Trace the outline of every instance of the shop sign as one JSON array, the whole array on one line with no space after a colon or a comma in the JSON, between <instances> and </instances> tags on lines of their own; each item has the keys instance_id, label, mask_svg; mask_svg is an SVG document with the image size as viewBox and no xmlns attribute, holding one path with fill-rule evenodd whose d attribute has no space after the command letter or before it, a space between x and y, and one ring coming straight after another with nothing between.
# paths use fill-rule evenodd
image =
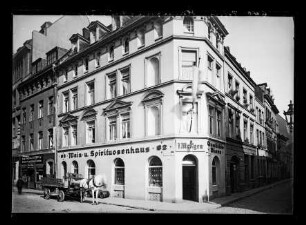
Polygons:
<instances>
[{"instance_id":1,"label":"shop sign","mask_svg":"<svg viewBox=\"0 0 306 225\"><path fill-rule=\"evenodd\" d=\"M38 163L42 163L42 156L31 156L27 157L22 157L22 159L21 164L31 164Z\"/></svg>"},{"instance_id":2,"label":"shop sign","mask_svg":"<svg viewBox=\"0 0 306 225\"><path fill-rule=\"evenodd\" d=\"M59 158L63 159L67 158L71 159L72 158L81 158L94 157L94 158L98 157L116 155L125 155L138 154L147 153L154 149L158 151L164 151L168 149L168 145L164 144L160 144L155 146L137 147L133 147L113 149L102 149L85 151L79 152L75 152L61 153L59 154Z\"/></svg>"},{"instance_id":3,"label":"shop sign","mask_svg":"<svg viewBox=\"0 0 306 225\"><path fill-rule=\"evenodd\" d=\"M195 151L198 150L203 150L203 147L205 147L201 144L195 144L191 139L188 144L188 142L178 142L177 145L177 149L180 150L185 150L189 151L191 150Z\"/></svg>"},{"instance_id":4,"label":"shop sign","mask_svg":"<svg viewBox=\"0 0 306 225\"><path fill-rule=\"evenodd\" d=\"M207 141L208 148L209 148L211 153L222 154L222 149L224 149L224 144L219 143L217 142Z\"/></svg>"}]
</instances>

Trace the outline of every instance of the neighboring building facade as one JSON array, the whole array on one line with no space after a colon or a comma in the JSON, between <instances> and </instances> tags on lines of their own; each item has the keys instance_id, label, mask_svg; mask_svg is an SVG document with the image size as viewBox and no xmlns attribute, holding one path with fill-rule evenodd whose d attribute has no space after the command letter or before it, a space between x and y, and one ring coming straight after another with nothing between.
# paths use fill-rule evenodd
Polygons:
<instances>
[{"instance_id":1,"label":"neighboring building facade","mask_svg":"<svg viewBox=\"0 0 306 225\"><path fill-rule=\"evenodd\" d=\"M44 23L40 32L33 31L31 40L32 46L28 58L32 59L27 61L28 65L31 70L27 70L29 75L18 84L18 91L20 98L21 123L19 161L20 168L18 169L20 174L23 178L29 188L39 188L41 178L45 176L55 176L55 159L54 136L55 114L54 108L56 97L55 93L56 91L54 72L55 64L59 58L68 51L62 47L70 45L69 40L60 38L68 36L75 32L81 32L84 25L88 25L90 20L85 16L64 16L53 23L48 22ZM70 28L62 27L65 25Z\"/></svg>"}]
</instances>

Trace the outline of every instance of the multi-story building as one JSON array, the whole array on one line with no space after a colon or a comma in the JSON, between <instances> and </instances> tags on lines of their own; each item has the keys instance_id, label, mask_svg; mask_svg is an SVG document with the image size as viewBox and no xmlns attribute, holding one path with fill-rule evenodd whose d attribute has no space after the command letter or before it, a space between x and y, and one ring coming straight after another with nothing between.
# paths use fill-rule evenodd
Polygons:
<instances>
[{"instance_id":1,"label":"multi-story building","mask_svg":"<svg viewBox=\"0 0 306 225\"><path fill-rule=\"evenodd\" d=\"M271 154L271 158L267 158L267 180L268 182L272 181L276 179L280 176L280 167L279 163L277 159L277 132L276 130L278 125L277 123L276 116L279 112L275 104L274 103L274 99L271 91L266 82L262 84L258 84L258 85L263 91L264 96L265 116L265 125L267 144L268 153Z\"/></svg>"},{"instance_id":2,"label":"multi-story building","mask_svg":"<svg viewBox=\"0 0 306 225\"><path fill-rule=\"evenodd\" d=\"M255 134L256 125L255 102L255 89L256 85L250 76L250 72L245 70L231 53L229 47L225 47L225 74L224 74L226 81L227 127L226 150L227 165L226 170L227 193L230 193L243 190L254 186L257 181L257 160L257 156Z\"/></svg>"},{"instance_id":3,"label":"multi-story building","mask_svg":"<svg viewBox=\"0 0 306 225\"><path fill-rule=\"evenodd\" d=\"M74 34L70 39L76 54L66 57L58 67L58 118L59 122L58 141L58 165L59 175L62 179L68 171L80 173L88 178L95 174L105 173L109 182L109 190L113 196L164 201L179 201L183 199L202 201L208 198L225 194L225 148L223 62L223 39L228 33L217 17L114 17L111 26L106 27L98 22L91 23L87 28L91 35ZM201 69L199 86L192 99L192 85L194 64Z\"/></svg>"},{"instance_id":4,"label":"multi-story building","mask_svg":"<svg viewBox=\"0 0 306 225\"><path fill-rule=\"evenodd\" d=\"M71 44L67 38L75 32L80 32L84 26L89 24L89 19L85 16L64 16L53 23L47 22L42 25L39 32L33 30L31 42L32 44L31 52L28 53L28 58L33 61L28 60L27 63L30 63L28 71L29 75L18 84L18 91L20 99L21 121L20 144L20 167L19 172L26 182L28 187L36 187L43 176L53 176L55 173L54 159L55 153L53 140L54 140L55 113L54 108L56 97L55 80L54 74L55 64L59 58L68 51L63 47Z\"/></svg>"},{"instance_id":5,"label":"multi-story building","mask_svg":"<svg viewBox=\"0 0 306 225\"><path fill-rule=\"evenodd\" d=\"M28 40L24 42L23 46L19 48L13 56L13 61L12 82L13 86L12 87L12 142L12 178L13 182L16 182L19 176L19 163L20 141L20 126L21 122L20 105L20 97L17 88L21 81L28 78L30 74L31 70L31 58L32 40Z\"/></svg>"}]
</instances>

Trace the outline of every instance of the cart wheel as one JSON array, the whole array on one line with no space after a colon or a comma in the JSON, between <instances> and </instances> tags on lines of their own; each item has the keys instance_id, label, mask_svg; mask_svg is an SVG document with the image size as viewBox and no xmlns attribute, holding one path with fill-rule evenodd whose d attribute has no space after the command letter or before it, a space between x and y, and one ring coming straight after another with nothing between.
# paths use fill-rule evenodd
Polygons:
<instances>
[{"instance_id":1,"label":"cart wheel","mask_svg":"<svg viewBox=\"0 0 306 225\"><path fill-rule=\"evenodd\" d=\"M58 194L57 199L59 202L63 202L65 197L64 191L62 190L60 190Z\"/></svg>"},{"instance_id":2,"label":"cart wheel","mask_svg":"<svg viewBox=\"0 0 306 225\"><path fill-rule=\"evenodd\" d=\"M44 198L48 200L49 198L50 200L50 189L49 188L45 188L44 191Z\"/></svg>"}]
</instances>

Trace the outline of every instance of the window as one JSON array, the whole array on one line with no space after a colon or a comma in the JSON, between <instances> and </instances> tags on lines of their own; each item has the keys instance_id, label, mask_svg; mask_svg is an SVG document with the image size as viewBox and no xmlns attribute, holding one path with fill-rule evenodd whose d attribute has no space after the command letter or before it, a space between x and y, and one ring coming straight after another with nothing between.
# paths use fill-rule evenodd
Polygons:
<instances>
[{"instance_id":1,"label":"window","mask_svg":"<svg viewBox=\"0 0 306 225\"><path fill-rule=\"evenodd\" d=\"M63 92L63 113L65 113L69 111L69 92L65 92L64 94Z\"/></svg>"},{"instance_id":2,"label":"window","mask_svg":"<svg viewBox=\"0 0 306 225\"><path fill-rule=\"evenodd\" d=\"M145 30L143 29L139 30L138 29L137 36L138 44L138 48L143 47L145 44Z\"/></svg>"},{"instance_id":3,"label":"window","mask_svg":"<svg viewBox=\"0 0 306 225\"><path fill-rule=\"evenodd\" d=\"M87 83L87 105L91 105L94 104L94 81L93 81L89 83Z\"/></svg>"},{"instance_id":4,"label":"window","mask_svg":"<svg viewBox=\"0 0 306 225\"><path fill-rule=\"evenodd\" d=\"M125 170L124 167L125 166L123 160L119 158L118 157L115 161L115 178L114 183L117 185L123 185L125 184L124 175L125 177L124 170Z\"/></svg>"},{"instance_id":5,"label":"window","mask_svg":"<svg viewBox=\"0 0 306 225\"><path fill-rule=\"evenodd\" d=\"M43 147L43 132L41 131L39 132L38 133L38 148L40 151Z\"/></svg>"},{"instance_id":6,"label":"window","mask_svg":"<svg viewBox=\"0 0 306 225\"><path fill-rule=\"evenodd\" d=\"M125 38L123 41L123 54L130 52L129 51L129 38Z\"/></svg>"},{"instance_id":7,"label":"window","mask_svg":"<svg viewBox=\"0 0 306 225\"><path fill-rule=\"evenodd\" d=\"M221 88L221 67L220 65L216 63L216 87L219 91Z\"/></svg>"},{"instance_id":8,"label":"window","mask_svg":"<svg viewBox=\"0 0 306 225\"><path fill-rule=\"evenodd\" d=\"M155 106L151 106L153 107L148 107L147 116L147 135L149 136L160 135L160 115L159 108Z\"/></svg>"},{"instance_id":9,"label":"window","mask_svg":"<svg viewBox=\"0 0 306 225\"><path fill-rule=\"evenodd\" d=\"M252 124L250 124L250 144L254 144L254 139L253 135L254 129L254 125Z\"/></svg>"},{"instance_id":10,"label":"window","mask_svg":"<svg viewBox=\"0 0 306 225\"><path fill-rule=\"evenodd\" d=\"M240 91L239 90L240 86L239 88L239 84L236 80L235 87L237 92L236 96L236 100L239 101L240 99L240 93L239 95Z\"/></svg>"},{"instance_id":11,"label":"window","mask_svg":"<svg viewBox=\"0 0 306 225\"><path fill-rule=\"evenodd\" d=\"M111 73L113 74L108 75L109 85L109 95L110 99L115 98L117 96L116 85L116 73Z\"/></svg>"},{"instance_id":12,"label":"window","mask_svg":"<svg viewBox=\"0 0 306 225\"><path fill-rule=\"evenodd\" d=\"M67 179L67 164L64 160L62 163L62 173L63 177L62 175L63 179Z\"/></svg>"},{"instance_id":13,"label":"window","mask_svg":"<svg viewBox=\"0 0 306 225\"><path fill-rule=\"evenodd\" d=\"M52 96L51 95L48 99L48 115L52 115L54 112L54 105L53 107L54 101L54 97Z\"/></svg>"},{"instance_id":14,"label":"window","mask_svg":"<svg viewBox=\"0 0 306 225\"><path fill-rule=\"evenodd\" d=\"M147 67L147 87L153 86L159 83L159 70L160 72L159 59L157 57L153 57L149 59L148 58Z\"/></svg>"},{"instance_id":15,"label":"window","mask_svg":"<svg viewBox=\"0 0 306 225\"><path fill-rule=\"evenodd\" d=\"M248 182L249 180L249 159L248 155L245 154L244 156L244 160L245 174L245 182Z\"/></svg>"},{"instance_id":16,"label":"window","mask_svg":"<svg viewBox=\"0 0 306 225\"><path fill-rule=\"evenodd\" d=\"M162 38L163 32L162 21L156 21L154 24L154 34L155 40L160 38L161 36Z\"/></svg>"},{"instance_id":17,"label":"window","mask_svg":"<svg viewBox=\"0 0 306 225\"><path fill-rule=\"evenodd\" d=\"M231 75L229 73L228 76L228 91L232 90L232 85L233 79Z\"/></svg>"},{"instance_id":18,"label":"window","mask_svg":"<svg viewBox=\"0 0 306 225\"><path fill-rule=\"evenodd\" d=\"M78 89L76 88L75 88L71 90L71 110L73 110L77 109L78 103L77 105L78 101L78 92L77 94Z\"/></svg>"},{"instance_id":19,"label":"window","mask_svg":"<svg viewBox=\"0 0 306 225\"><path fill-rule=\"evenodd\" d=\"M38 118L42 118L43 116L43 101L41 101L43 100L39 101L39 107L38 114Z\"/></svg>"},{"instance_id":20,"label":"window","mask_svg":"<svg viewBox=\"0 0 306 225\"><path fill-rule=\"evenodd\" d=\"M95 62L95 66L98 67L100 66L100 63L101 53L99 52L96 53Z\"/></svg>"},{"instance_id":21,"label":"window","mask_svg":"<svg viewBox=\"0 0 306 225\"><path fill-rule=\"evenodd\" d=\"M26 148L25 150L25 136L21 136L21 152L25 152Z\"/></svg>"},{"instance_id":22,"label":"window","mask_svg":"<svg viewBox=\"0 0 306 225\"><path fill-rule=\"evenodd\" d=\"M78 75L78 66L77 62L74 66L74 77L75 79Z\"/></svg>"},{"instance_id":23,"label":"window","mask_svg":"<svg viewBox=\"0 0 306 225\"><path fill-rule=\"evenodd\" d=\"M186 133L196 133L198 129L197 130L198 122L198 105L196 102L193 107L194 107L192 111L192 102L183 102L183 108L187 109L183 111L182 114L182 132Z\"/></svg>"},{"instance_id":24,"label":"window","mask_svg":"<svg viewBox=\"0 0 306 225\"><path fill-rule=\"evenodd\" d=\"M71 128L71 146L73 146L77 145L77 125L72 125Z\"/></svg>"},{"instance_id":25,"label":"window","mask_svg":"<svg viewBox=\"0 0 306 225\"><path fill-rule=\"evenodd\" d=\"M84 73L88 72L89 66L89 59L87 58L85 58L83 63L84 65L83 64L84 68Z\"/></svg>"},{"instance_id":26,"label":"window","mask_svg":"<svg viewBox=\"0 0 306 225\"><path fill-rule=\"evenodd\" d=\"M197 64L197 51L187 50L182 50L182 79L191 80L193 80L193 66L196 66Z\"/></svg>"},{"instance_id":27,"label":"window","mask_svg":"<svg viewBox=\"0 0 306 225\"><path fill-rule=\"evenodd\" d=\"M130 93L131 90L130 85L130 68L128 68L120 71L121 73L121 77L122 93L124 95Z\"/></svg>"},{"instance_id":28,"label":"window","mask_svg":"<svg viewBox=\"0 0 306 225\"><path fill-rule=\"evenodd\" d=\"M30 144L29 148L31 152L32 151L34 150L34 135L32 134L30 134L29 139L29 146Z\"/></svg>"},{"instance_id":29,"label":"window","mask_svg":"<svg viewBox=\"0 0 306 225\"><path fill-rule=\"evenodd\" d=\"M247 132L247 127L248 123L247 120L244 120L244 141L248 142L246 141L248 141Z\"/></svg>"},{"instance_id":30,"label":"window","mask_svg":"<svg viewBox=\"0 0 306 225\"><path fill-rule=\"evenodd\" d=\"M94 177L96 171L95 170L95 164L93 160L88 160L87 163L87 178L89 179Z\"/></svg>"},{"instance_id":31,"label":"window","mask_svg":"<svg viewBox=\"0 0 306 225\"><path fill-rule=\"evenodd\" d=\"M22 123L25 124L26 122L26 108L23 108L22 111Z\"/></svg>"},{"instance_id":32,"label":"window","mask_svg":"<svg viewBox=\"0 0 306 225\"><path fill-rule=\"evenodd\" d=\"M241 138L240 134L241 136L240 132L240 117L239 113L236 113L236 125L235 123L236 127L236 135L238 139L242 139Z\"/></svg>"},{"instance_id":33,"label":"window","mask_svg":"<svg viewBox=\"0 0 306 225\"><path fill-rule=\"evenodd\" d=\"M216 73L217 77L220 77L221 75L221 66L220 65L216 63Z\"/></svg>"},{"instance_id":34,"label":"window","mask_svg":"<svg viewBox=\"0 0 306 225\"><path fill-rule=\"evenodd\" d=\"M249 97L250 110L254 109L253 108L253 97L251 94Z\"/></svg>"},{"instance_id":35,"label":"window","mask_svg":"<svg viewBox=\"0 0 306 225\"><path fill-rule=\"evenodd\" d=\"M211 71L213 68L213 58L209 56L208 55L207 61L208 59L208 67Z\"/></svg>"},{"instance_id":36,"label":"window","mask_svg":"<svg viewBox=\"0 0 306 225\"><path fill-rule=\"evenodd\" d=\"M194 22L192 17L184 17L183 23L185 31L185 32L189 32L193 33L194 31Z\"/></svg>"},{"instance_id":37,"label":"window","mask_svg":"<svg viewBox=\"0 0 306 225\"><path fill-rule=\"evenodd\" d=\"M78 174L79 171L78 170L79 166L78 168L78 164L77 161L73 161L72 164L72 171L71 172L75 174Z\"/></svg>"},{"instance_id":38,"label":"window","mask_svg":"<svg viewBox=\"0 0 306 225\"><path fill-rule=\"evenodd\" d=\"M217 156L216 155L213 159L212 164L212 185L218 185L219 169L219 160Z\"/></svg>"},{"instance_id":39,"label":"window","mask_svg":"<svg viewBox=\"0 0 306 225\"><path fill-rule=\"evenodd\" d=\"M117 136L117 117L110 117L108 118L109 122L109 140L116 140Z\"/></svg>"},{"instance_id":40,"label":"window","mask_svg":"<svg viewBox=\"0 0 306 225\"><path fill-rule=\"evenodd\" d=\"M222 119L222 115L221 111L217 110L216 109L217 119L217 136L221 137L221 129Z\"/></svg>"},{"instance_id":41,"label":"window","mask_svg":"<svg viewBox=\"0 0 306 225\"><path fill-rule=\"evenodd\" d=\"M246 106L247 102L248 104L247 99L247 92L244 88L243 91L243 102Z\"/></svg>"},{"instance_id":42,"label":"window","mask_svg":"<svg viewBox=\"0 0 306 225\"><path fill-rule=\"evenodd\" d=\"M95 121L89 121L91 122L87 122L86 127L86 143L88 144L95 143Z\"/></svg>"},{"instance_id":43,"label":"window","mask_svg":"<svg viewBox=\"0 0 306 225\"><path fill-rule=\"evenodd\" d=\"M107 60L111 61L114 60L114 47L112 44L109 48L109 59Z\"/></svg>"},{"instance_id":44,"label":"window","mask_svg":"<svg viewBox=\"0 0 306 225\"><path fill-rule=\"evenodd\" d=\"M130 138L130 114L128 113L126 114L121 115L121 123L122 127L121 131L122 135L122 139Z\"/></svg>"},{"instance_id":45,"label":"window","mask_svg":"<svg viewBox=\"0 0 306 225\"><path fill-rule=\"evenodd\" d=\"M210 106L209 107L209 132L210 134L214 134L214 108Z\"/></svg>"},{"instance_id":46,"label":"window","mask_svg":"<svg viewBox=\"0 0 306 225\"><path fill-rule=\"evenodd\" d=\"M257 145L260 145L259 138L259 131L260 130L256 129L256 133L257 141Z\"/></svg>"},{"instance_id":47,"label":"window","mask_svg":"<svg viewBox=\"0 0 306 225\"><path fill-rule=\"evenodd\" d=\"M68 78L68 73L67 68L65 71L64 69L63 78L63 82L67 82Z\"/></svg>"},{"instance_id":48,"label":"window","mask_svg":"<svg viewBox=\"0 0 306 225\"><path fill-rule=\"evenodd\" d=\"M162 163L160 159L158 157L154 156L149 160L149 186L163 187L162 186Z\"/></svg>"},{"instance_id":49,"label":"window","mask_svg":"<svg viewBox=\"0 0 306 225\"><path fill-rule=\"evenodd\" d=\"M229 125L229 137L233 137L234 131L234 120L232 111L229 109L228 108L229 117L228 115Z\"/></svg>"},{"instance_id":50,"label":"window","mask_svg":"<svg viewBox=\"0 0 306 225\"><path fill-rule=\"evenodd\" d=\"M68 146L69 132L69 127L63 127L63 140L62 147L67 147Z\"/></svg>"},{"instance_id":51,"label":"window","mask_svg":"<svg viewBox=\"0 0 306 225\"><path fill-rule=\"evenodd\" d=\"M29 121L33 121L34 119L34 104L33 104L31 105L30 106L30 112Z\"/></svg>"},{"instance_id":52,"label":"window","mask_svg":"<svg viewBox=\"0 0 306 225\"><path fill-rule=\"evenodd\" d=\"M48 140L49 146L47 147L52 148L53 148L53 129L49 129L48 132Z\"/></svg>"}]
</instances>

